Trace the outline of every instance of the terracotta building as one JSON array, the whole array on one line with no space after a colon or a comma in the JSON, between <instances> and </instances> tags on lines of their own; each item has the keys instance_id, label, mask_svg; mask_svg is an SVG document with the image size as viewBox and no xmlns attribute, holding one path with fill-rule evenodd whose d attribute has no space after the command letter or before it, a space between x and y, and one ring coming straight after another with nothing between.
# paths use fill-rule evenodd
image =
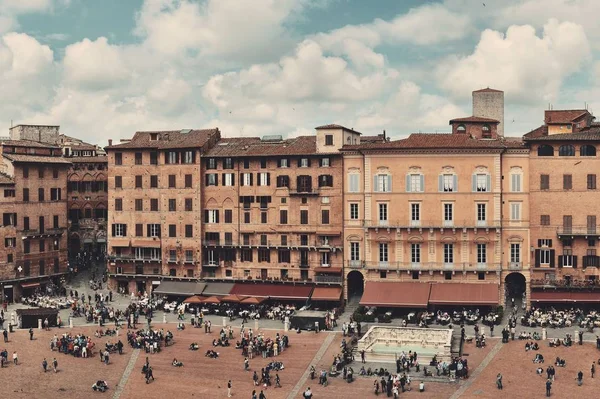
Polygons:
<instances>
[{"instance_id":1,"label":"terracotta building","mask_svg":"<svg viewBox=\"0 0 600 399\"><path fill-rule=\"evenodd\" d=\"M342 157L338 150L344 143L356 142L361 134L337 124L317 127L315 136L305 136L284 140L279 136L269 136L262 138L223 138L204 156L202 164L203 202L203 250L202 277L206 279L222 279L288 282L310 282L342 285L342 257L343 203L342 195L343 177Z\"/></svg>"},{"instance_id":2,"label":"terracotta building","mask_svg":"<svg viewBox=\"0 0 600 399\"><path fill-rule=\"evenodd\" d=\"M531 183L530 197L531 209L531 228L532 304L565 303L581 303L597 301L597 294L586 288L598 286L598 270L600 263L598 251L599 226L598 203L600 197L597 184L597 176L600 166L597 154L600 144L600 128L593 123L594 118L588 110L547 110L545 114L545 124L524 136L524 140L531 149L529 176Z\"/></svg>"},{"instance_id":3,"label":"terracotta building","mask_svg":"<svg viewBox=\"0 0 600 399\"><path fill-rule=\"evenodd\" d=\"M58 142L62 148L64 156L70 160L72 164L68 172L67 195L69 230L69 256L74 257L81 252L99 255L106 253L106 225L108 205L108 173L107 169L108 165L107 158L104 150L95 145L87 143L81 140L61 134Z\"/></svg>"},{"instance_id":4,"label":"terracotta building","mask_svg":"<svg viewBox=\"0 0 600 399\"><path fill-rule=\"evenodd\" d=\"M106 148L108 156L108 254L109 258L108 269L111 285L123 292L150 292L153 283L158 285L161 279L195 280L201 276L201 249L203 229L201 215L202 198L201 165L201 156L220 139L219 129L149 132L137 132L132 139L112 146L111 140Z\"/></svg>"},{"instance_id":5,"label":"terracotta building","mask_svg":"<svg viewBox=\"0 0 600 399\"><path fill-rule=\"evenodd\" d=\"M58 126L40 126L20 125L11 128L10 139L1 141L2 162L0 166L0 182L2 189L0 200L2 211L2 225L0 231L2 250L0 254L0 288L5 300L12 301L31 294L38 289L44 290L49 283L59 283L60 276L67 273L67 205L66 192L67 172L71 163L62 156L61 148L56 144L58 140Z\"/></svg>"},{"instance_id":6,"label":"terracotta building","mask_svg":"<svg viewBox=\"0 0 600 399\"><path fill-rule=\"evenodd\" d=\"M393 290L383 299L394 306L461 305L492 305L504 302L505 280L517 279L523 288L529 272L528 197L528 150L519 139L506 139L499 134L498 126L503 117L503 106L497 108L495 119L488 106L486 117L475 114L481 107L474 92L474 116L451 120L452 134L413 134L402 140L347 145L343 147L345 184L344 189L344 251L347 298L364 293L361 303L377 305L377 298L389 285L380 282L404 282L403 289ZM503 93L495 90L490 92L502 97Z\"/></svg>"}]
</instances>

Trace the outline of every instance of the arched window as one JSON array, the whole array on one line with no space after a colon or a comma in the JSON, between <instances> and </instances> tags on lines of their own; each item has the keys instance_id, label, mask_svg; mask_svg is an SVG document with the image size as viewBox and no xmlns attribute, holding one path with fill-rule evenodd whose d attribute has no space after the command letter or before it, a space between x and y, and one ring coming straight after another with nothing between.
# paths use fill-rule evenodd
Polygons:
<instances>
[{"instance_id":1,"label":"arched window","mask_svg":"<svg viewBox=\"0 0 600 399\"><path fill-rule=\"evenodd\" d=\"M561 145L559 148L559 156L575 156L575 149L573 145Z\"/></svg>"},{"instance_id":2,"label":"arched window","mask_svg":"<svg viewBox=\"0 0 600 399\"><path fill-rule=\"evenodd\" d=\"M461 133L465 133L466 131L466 126L464 124L460 124L459 126L458 124L456 131L457 129L457 132Z\"/></svg>"},{"instance_id":3,"label":"arched window","mask_svg":"<svg viewBox=\"0 0 600 399\"><path fill-rule=\"evenodd\" d=\"M488 124L484 124L482 127L482 137L485 138L491 138L491 129L489 125Z\"/></svg>"},{"instance_id":4,"label":"arched window","mask_svg":"<svg viewBox=\"0 0 600 399\"><path fill-rule=\"evenodd\" d=\"M554 150L552 146L543 144L538 147L538 156L553 156L554 154Z\"/></svg>"},{"instance_id":5,"label":"arched window","mask_svg":"<svg viewBox=\"0 0 600 399\"><path fill-rule=\"evenodd\" d=\"M596 156L596 149L594 146L590 145L582 145L580 148L580 156Z\"/></svg>"}]
</instances>

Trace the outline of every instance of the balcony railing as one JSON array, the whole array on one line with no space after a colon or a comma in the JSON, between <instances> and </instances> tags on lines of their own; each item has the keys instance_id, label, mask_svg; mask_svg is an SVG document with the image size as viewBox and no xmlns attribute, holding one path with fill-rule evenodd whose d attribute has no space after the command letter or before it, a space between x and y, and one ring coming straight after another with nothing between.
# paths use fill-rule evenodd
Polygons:
<instances>
[{"instance_id":1,"label":"balcony railing","mask_svg":"<svg viewBox=\"0 0 600 399\"><path fill-rule=\"evenodd\" d=\"M600 289L600 280L563 279L554 280L552 279L531 279L530 282L531 287L540 288L547 288L563 290L582 289L593 289L597 290Z\"/></svg>"},{"instance_id":2,"label":"balcony railing","mask_svg":"<svg viewBox=\"0 0 600 399\"><path fill-rule=\"evenodd\" d=\"M501 270L501 265L498 263L470 263L456 262L452 263L438 262L392 262L364 261L364 268L372 270L405 271L497 271ZM350 266L349 261L346 263L349 268L360 268L357 266Z\"/></svg>"},{"instance_id":3,"label":"balcony railing","mask_svg":"<svg viewBox=\"0 0 600 399\"><path fill-rule=\"evenodd\" d=\"M341 243L330 240L326 242L319 240L310 240L303 242L299 240L288 240L287 243L283 244L279 241L270 240L264 241L258 238L254 238L247 241L236 241L214 240L203 240L203 245L209 247L260 247L283 248L287 249L292 248L341 248Z\"/></svg>"},{"instance_id":4,"label":"balcony railing","mask_svg":"<svg viewBox=\"0 0 600 399\"><path fill-rule=\"evenodd\" d=\"M600 236L600 226L590 225L591 226L585 225L586 226L579 225L575 226L559 226L557 229L557 236L592 236L597 237L595 236Z\"/></svg>"},{"instance_id":5,"label":"balcony railing","mask_svg":"<svg viewBox=\"0 0 600 399\"><path fill-rule=\"evenodd\" d=\"M319 195L320 191L319 188L304 189L300 188L301 189L295 188L290 188L289 191L289 195L308 196L310 196Z\"/></svg>"},{"instance_id":6,"label":"balcony railing","mask_svg":"<svg viewBox=\"0 0 600 399\"><path fill-rule=\"evenodd\" d=\"M365 228L408 228L412 229L417 228L428 229L433 228L437 229L458 228L482 229L489 228L499 228L502 223L498 220L494 221L490 220L486 221L470 220L454 220L450 221L442 220L410 220L365 220L363 224Z\"/></svg>"},{"instance_id":7,"label":"balcony railing","mask_svg":"<svg viewBox=\"0 0 600 399\"><path fill-rule=\"evenodd\" d=\"M314 276L314 281L317 283L330 283L341 284L343 280L344 279L340 276Z\"/></svg>"}]
</instances>

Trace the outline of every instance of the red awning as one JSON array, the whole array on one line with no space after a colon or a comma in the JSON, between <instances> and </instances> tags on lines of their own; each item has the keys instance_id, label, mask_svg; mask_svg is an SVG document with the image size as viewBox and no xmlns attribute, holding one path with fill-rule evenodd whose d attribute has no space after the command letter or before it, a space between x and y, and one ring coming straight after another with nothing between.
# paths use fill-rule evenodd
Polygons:
<instances>
[{"instance_id":1,"label":"red awning","mask_svg":"<svg viewBox=\"0 0 600 399\"><path fill-rule=\"evenodd\" d=\"M342 287L316 287L313 291L311 297L311 301L340 301L342 292Z\"/></svg>"},{"instance_id":2,"label":"red awning","mask_svg":"<svg viewBox=\"0 0 600 399\"><path fill-rule=\"evenodd\" d=\"M571 292L571 300L574 302L593 302L595 303L600 302L600 292Z\"/></svg>"},{"instance_id":3,"label":"red awning","mask_svg":"<svg viewBox=\"0 0 600 399\"><path fill-rule=\"evenodd\" d=\"M366 285L360 304L366 306L397 307L403 307L426 308L428 303L431 285L429 283L413 282L376 282L368 281Z\"/></svg>"},{"instance_id":4,"label":"red awning","mask_svg":"<svg viewBox=\"0 0 600 399\"><path fill-rule=\"evenodd\" d=\"M39 287L40 285L40 283L38 282L34 282L32 283L21 283L21 287L24 288L30 288Z\"/></svg>"},{"instance_id":5,"label":"red awning","mask_svg":"<svg viewBox=\"0 0 600 399\"><path fill-rule=\"evenodd\" d=\"M499 285L486 283L433 283L431 289L431 293L429 299L429 303L433 305L454 305L458 304L465 305L499 305Z\"/></svg>"},{"instance_id":6,"label":"red awning","mask_svg":"<svg viewBox=\"0 0 600 399\"><path fill-rule=\"evenodd\" d=\"M572 292L550 291L532 291L531 296L531 301L541 303L573 303L577 302L588 303L600 303L600 292Z\"/></svg>"},{"instance_id":7,"label":"red awning","mask_svg":"<svg viewBox=\"0 0 600 399\"><path fill-rule=\"evenodd\" d=\"M342 268L340 267L315 267L313 272L320 273L342 274Z\"/></svg>"},{"instance_id":8,"label":"red awning","mask_svg":"<svg viewBox=\"0 0 600 399\"><path fill-rule=\"evenodd\" d=\"M284 300L303 300L308 299L314 286L306 285L300 285L296 286L290 285L268 284L246 284L236 283L230 293L231 295L246 296L250 296L260 298L270 298Z\"/></svg>"}]
</instances>

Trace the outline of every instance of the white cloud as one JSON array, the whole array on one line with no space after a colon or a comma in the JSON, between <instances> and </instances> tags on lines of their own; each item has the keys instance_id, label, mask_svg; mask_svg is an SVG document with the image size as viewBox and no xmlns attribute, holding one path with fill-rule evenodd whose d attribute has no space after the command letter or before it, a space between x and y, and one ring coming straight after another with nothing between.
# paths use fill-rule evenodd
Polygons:
<instances>
[{"instance_id":1,"label":"white cloud","mask_svg":"<svg viewBox=\"0 0 600 399\"><path fill-rule=\"evenodd\" d=\"M547 101L556 99L564 79L577 72L591 57L590 47L585 32L581 26L570 22L560 22L551 19L544 27L541 38L537 36L534 28L530 26L510 26L505 34L488 29L483 32L474 52L466 57L450 57L442 62L437 72L440 86L456 97L470 96L471 90L483 87L495 87L505 90L509 99L513 101Z\"/></svg>"},{"instance_id":2,"label":"white cloud","mask_svg":"<svg viewBox=\"0 0 600 399\"><path fill-rule=\"evenodd\" d=\"M16 14L32 12L37 12L50 10L53 4L53 0L0 0L0 9L5 11L12 12Z\"/></svg>"},{"instance_id":3,"label":"white cloud","mask_svg":"<svg viewBox=\"0 0 600 399\"><path fill-rule=\"evenodd\" d=\"M4 65L4 68L0 69L4 76L12 78L27 78L33 76L39 75L52 66L53 62L53 52L48 46L40 44L37 40L32 37L22 33L8 33L1 38L5 48L0 48L2 61L0 65Z\"/></svg>"}]
</instances>

